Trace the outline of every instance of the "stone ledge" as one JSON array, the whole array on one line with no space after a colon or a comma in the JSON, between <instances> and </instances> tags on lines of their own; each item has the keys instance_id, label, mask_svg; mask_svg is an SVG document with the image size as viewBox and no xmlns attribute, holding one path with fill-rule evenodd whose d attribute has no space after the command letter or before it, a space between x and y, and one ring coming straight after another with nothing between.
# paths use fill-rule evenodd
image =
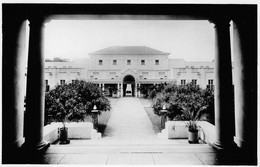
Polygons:
<instances>
[{"instance_id":1,"label":"stone ledge","mask_svg":"<svg viewBox=\"0 0 260 167\"><path fill-rule=\"evenodd\" d=\"M157 134L159 138L164 139L187 139L188 137L187 129L185 125L185 121L167 121L165 125L165 129L164 129L161 131L162 132ZM211 143L214 141L215 137L215 126L205 121L198 121L198 124L201 128L199 132L199 138L207 143Z\"/></svg>"},{"instance_id":2,"label":"stone ledge","mask_svg":"<svg viewBox=\"0 0 260 167\"><path fill-rule=\"evenodd\" d=\"M71 139L100 139L101 137L101 133L99 133L93 128L93 124L89 122L83 122L75 123L77 122L74 122L70 123L66 123L66 127L68 127L68 138ZM59 139L59 128L63 127L63 124L60 122L54 123L52 123L44 127L44 140L49 142L52 143Z\"/></svg>"}]
</instances>

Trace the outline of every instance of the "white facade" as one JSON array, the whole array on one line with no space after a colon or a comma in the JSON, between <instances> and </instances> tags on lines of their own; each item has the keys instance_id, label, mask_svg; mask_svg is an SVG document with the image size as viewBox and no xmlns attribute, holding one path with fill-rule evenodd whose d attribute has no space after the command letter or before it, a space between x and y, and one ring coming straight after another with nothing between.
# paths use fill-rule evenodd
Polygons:
<instances>
[{"instance_id":1,"label":"white facade","mask_svg":"<svg viewBox=\"0 0 260 167\"><path fill-rule=\"evenodd\" d=\"M72 80L81 79L98 84L104 90L111 86L117 87L118 91L117 96L125 96L126 83L132 84L133 94L131 95L138 97L140 93L137 88L144 84L155 84L168 82L179 84L186 84L193 81L202 88L205 88L209 85L214 85L214 62L187 62L182 59L168 59L169 53L162 52L145 46L117 46L113 47L109 47L90 54L90 59L82 59L71 62L45 62L45 80L47 85L51 88L58 84L61 84L65 82L72 82Z\"/></svg>"}]
</instances>

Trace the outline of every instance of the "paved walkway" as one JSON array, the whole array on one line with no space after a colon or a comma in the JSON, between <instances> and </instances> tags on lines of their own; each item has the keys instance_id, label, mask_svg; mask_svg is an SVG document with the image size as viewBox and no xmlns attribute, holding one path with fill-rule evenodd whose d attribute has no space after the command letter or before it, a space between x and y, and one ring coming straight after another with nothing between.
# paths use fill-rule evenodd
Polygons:
<instances>
[{"instance_id":1,"label":"paved walkway","mask_svg":"<svg viewBox=\"0 0 260 167\"><path fill-rule=\"evenodd\" d=\"M153 140L157 138L157 137L154 131L153 132L152 124L149 119L143 106L139 100L138 98L130 97L125 97L119 99L111 114L111 115L104 133L105 139L126 140Z\"/></svg>"},{"instance_id":2,"label":"paved walkway","mask_svg":"<svg viewBox=\"0 0 260 167\"><path fill-rule=\"evenodd\" d=\"M206 144L188 144L187 139L181 140L161 140L157 138L152 128L152 125L143 107L138 98L120 98L115 105L105 131L108 136L103 138L100 140L71 140L70 145L53 145L43 154L25 154L17 156L16 163L29 164L62 164L109 165L244 165L252 164L251 159L245 159L246 156L232 153L219 153ZM107 139L114 139L112 140L105 140Z\"/></svg>"}]
</instances>

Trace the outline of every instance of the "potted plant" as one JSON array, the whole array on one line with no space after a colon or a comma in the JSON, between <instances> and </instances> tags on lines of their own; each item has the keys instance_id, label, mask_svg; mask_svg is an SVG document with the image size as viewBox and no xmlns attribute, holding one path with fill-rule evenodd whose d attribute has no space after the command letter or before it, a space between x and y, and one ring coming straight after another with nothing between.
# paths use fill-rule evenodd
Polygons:
<instances>
[{"instance_id":1,"label":"potted plant","mask_svg":"<svg viewBox=\"0 0 260 167\"><path fill-rule=\"evenodd\" d=\"M59 129L59 140L60 140L59 144L69 144L70 142L70 141L68 137L68 126L67 128L65 123L68 122L68 117L73 113L67 113L69 114L64 114L64 116L62 120L62 125L64 125L60 128Z\"/></svg>"},{"instance_id":2,"label":"potted plant","mask_svg":"<svg viewBox=\"0 0 260 167\"><path fill-rule=\"evenodd\" d=\"M68 134L68 129L66 126L66 122L71 121L77 122L81 121L85 121L86 116L91 115L94 103L100 110L98 114L102 111L110 110L111 107L108 99L104 96L99 87L91 83L86 82L81 80L77 80L73 83L66 83L63 85L58 85L53 89L45 93L45 109L46 123L57 122L62 122L63 126L59 128L60 136L60 144L65 144L69 143Z\"/></svg>"},{"instance_id":3,"label":"potted plant","mask_svg":"<svg viewBox=\"0 0 260 167\"><path fill-rule=\"evenodd\" d=\"M186 126L188 130L188 142L191 143L198 143L199 141L199 134L198 136L199 128L198 121L205 120L206 120L206 116L207 114L206 112L207 106L205 106L201 104L200 105L198 101L193 101L193 104L188 107L187 108L187 104L183 104L182 110L182 113L179 118L184 121L186 121Z\"/></svg>"},{"instance_id":4,"label":"potted plant","mask_svg":"<svg viewBox=\"0 0 260 167\"><path fill-rule=\"evenodd\" d=\"M188 142L191 143L198 143L199 141L198 130L199 132L199 126L198 126L196 121L188 121L186 124L187 129L188 127Z\"/></svg>"},{"instance_id":5,"label":"potted plant","mask_svg":"<svg viewBox=\"0 0 260 167\"><path fill-rule=\"evenodd\" d=\"M62 127L58 128L59 138L60 144L67 144L71 142L68 138L68 127L66 127L66 123L71 120L74 116L75 114L75 110L77 102L75 99L75 92L70 85L66 83L67 84L61 85L57 85L56 87L45 94L45 110L48 122L50 123L55 121L56 122L60 122L62 123Z\"/></svg>"}]
</instances>

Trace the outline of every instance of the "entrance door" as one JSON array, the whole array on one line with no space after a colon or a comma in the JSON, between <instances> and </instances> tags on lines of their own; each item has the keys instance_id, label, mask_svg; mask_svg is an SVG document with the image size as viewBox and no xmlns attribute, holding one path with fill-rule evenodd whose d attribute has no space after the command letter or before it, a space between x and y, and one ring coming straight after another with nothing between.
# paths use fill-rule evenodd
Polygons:
<instances>
[{"instance_id":1,"label":"entrance door","mask_svg":"<svg viewBox=\"0 0 260 167\"><path fill-rule=\"evenodd\" d=\"M135 88L135 80L133 76L129 75L128 75L124 77L123 82L123 96L135 96L135 90L134 92Z\"/></svg>"}]
</instances>

